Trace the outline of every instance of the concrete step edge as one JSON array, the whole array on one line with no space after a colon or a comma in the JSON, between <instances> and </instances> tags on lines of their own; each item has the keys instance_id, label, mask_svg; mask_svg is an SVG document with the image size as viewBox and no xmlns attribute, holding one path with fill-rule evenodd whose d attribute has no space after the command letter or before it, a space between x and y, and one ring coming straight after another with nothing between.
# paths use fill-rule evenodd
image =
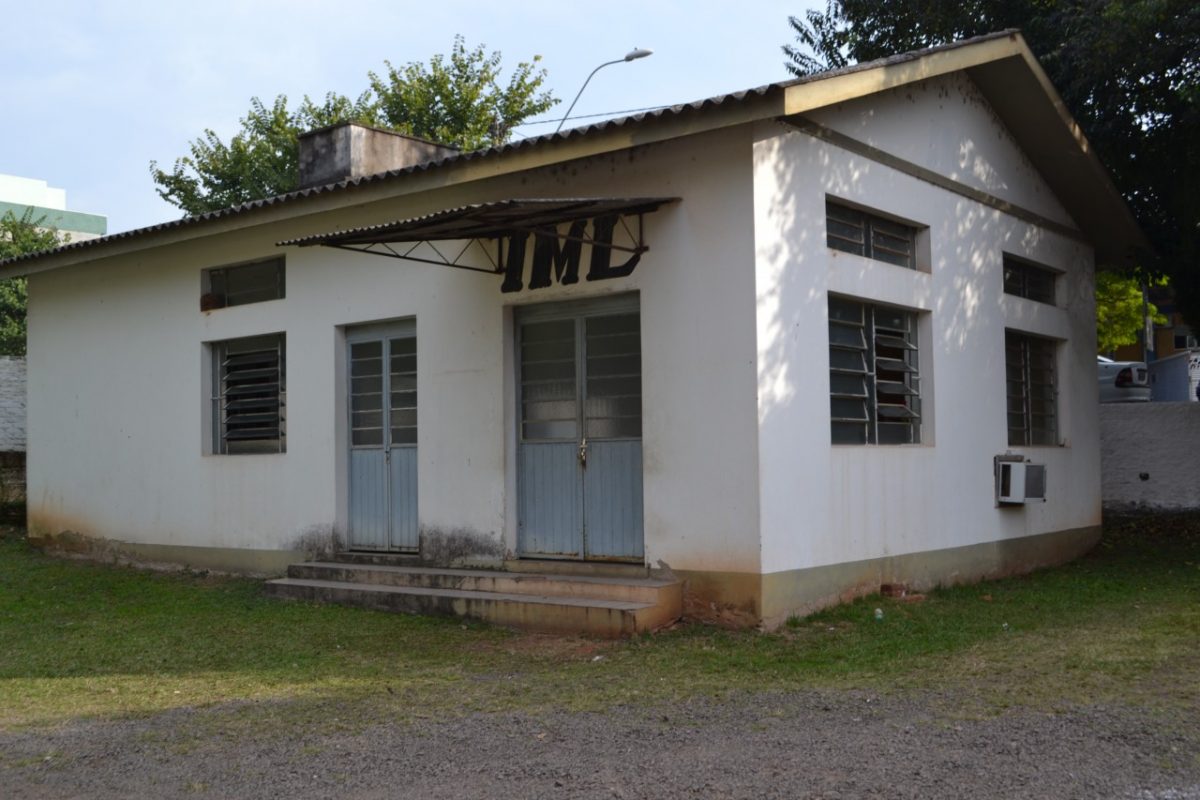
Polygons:
<instances>
[{"instance_id":1,"label":"concrete step edge","mask_svg":"<svg viewBox=\"0 0 1200 800\"><path fill-rule=\"evenodd\" d=\"M304 568L349 570L363 572L376 571L396 575L444 575L454 577L508 579L524 580L528 582L562 580L596 585L615 586L627 585L654 588L665 588L680 582L676 579L644 577L623 577L591 576L534 572L514 572L503 570L486 570L368 564L347 562L314 561L298 563L292 566Z\"/></svg>"},{"instance_id":2,"label":"concrete step edge","mask_svg":"<svg viewBox=\"0 0 1200 800\"><path fill-rule=\"evenodd\" d=\"M324 589L367 593L456 598L468 600L509 602L605 609L634 612L656 607L655 603L613 600L598 598L573 597L507 593L466 590L438 589L404 586L387 586L364 583L288 578L266 581L267 586Z\"/></svg>"}]
</instances>

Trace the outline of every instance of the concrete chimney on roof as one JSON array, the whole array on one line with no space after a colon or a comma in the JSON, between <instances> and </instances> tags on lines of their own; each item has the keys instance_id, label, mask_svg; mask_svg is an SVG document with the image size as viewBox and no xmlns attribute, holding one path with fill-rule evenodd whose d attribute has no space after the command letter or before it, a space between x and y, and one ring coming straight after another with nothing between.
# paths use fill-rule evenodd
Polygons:
<instances>
[{"instance_id":1,"label":"concrete chimney on roof","mask_svg":"<svg viewBox=\"0 0 1200 800\"><path fill-rule=\"evenodd\" d=\"M456 148L357 123L342 123L304 133L299 138L299 188L307 188L404 168L445 158L459 153Z\"/></svg>"}]
</instances>

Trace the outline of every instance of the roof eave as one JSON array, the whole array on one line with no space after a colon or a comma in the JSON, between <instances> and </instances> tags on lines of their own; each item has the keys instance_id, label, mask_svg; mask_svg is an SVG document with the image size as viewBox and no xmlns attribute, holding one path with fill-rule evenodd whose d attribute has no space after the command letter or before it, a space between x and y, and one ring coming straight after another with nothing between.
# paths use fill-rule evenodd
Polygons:
<instances>
[{"instance_id":1,"label":"roof eave","mask_svg":"<svg viewBox=\"0 0 1200 800\"><path fill-rule=\"evenodd\" d=\"M518 145L463 154L438 161L301 191L170 224L158 231L154 226L83 243L89 247L68 246L39 255L0 262L0 279L29 275L213 235L443 188L530 170L783 115L783 88L773 85L744 96L735 101L683 108L674 114L633 118L603 128L569 131L539 140L531 146Z\"/></svg>"}]
</instances>

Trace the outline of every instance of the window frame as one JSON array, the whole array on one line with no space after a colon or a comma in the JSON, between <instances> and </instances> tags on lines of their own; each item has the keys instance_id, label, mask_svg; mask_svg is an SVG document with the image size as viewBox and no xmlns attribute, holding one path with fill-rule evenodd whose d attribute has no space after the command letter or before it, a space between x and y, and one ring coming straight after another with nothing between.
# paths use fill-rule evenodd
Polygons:
<instances>
[{"instance_id":1,"label":"window frame","mask_svg":"<svg viewBox=\"0 0 1200 800\"><path fill-rule=\"evenodd\" d=\"M922 261L922 233L924 228L907 221L885 215L827 196L825 206L826 244L830 249L915 271L925 271ZM908 241L907 253L902 259L896 256L899 251L884 244L879 238ZM832 222L846 229L859 225L862 231L862 236L856 239L838 232Z\"/></svg>"},{"instance_id":2,"label":"window frame","mask_svg":"<svg viewBox=\"0 0 1200 800\"><path fill-rule=\"evenodd\" d=\"M830 425L831 445L921 445L923 439L924 415L922 406L920 356L920 311L831 294L827 303L829 369ZM846 314L853 305L861 312L855 321ZM845 436L855 425L861 428L861 437ZM861 416L850 416L855 403L861 403ZM907 430L904 437L881 436L881 432L895 433ZM904 319L904 327L895 324L896 319ZM884 414L879 413L883 407L890 410ZM888 390L880 392L883 383Z\"/></svg>"},{"instance_id":3,"label":"window frame","mask_svg":"<svg viewBox=\"0 0 1200 800\"><path fill-rule=\"evenodd\" d=\"M1060 271L1018 256L1004 253L1002 257L1002 288L1006 295L1018 297L1051 306L1057 306L1058 287ZM1048 279L1049 283L1048 290L1037 285L1042 279ZM1010 274L1014 278L1010 282Z\"/></svg>"},{"instance_id":4,"label":"window frame","mask_svg":"<svg viewBox=\"0 0 1200 800\"><path fill-rule=\"evenodd\" d=\"M1059 382L1059 340L1014 329L1005 329L1005 388L1007 441L1010 447L1061 446L1061 424ZM1049 417L1051 427L1034 428L1034 416ZM1034 382L1034 372L1049 372L1049 381ZM1032 389L1039 386L1049 390L1049 396L1037 396ZM1020 357L1019 362L1014 364L1011 357L1015 351ZM1043 411L1035 413L1035 406L1039 402ZM1046 348L1041 353L1034 353L1035 348ZM1013 425L1015 417L1019 417L1020 425ZM1020 390L1014 394L1014 381ZM1034 435L1040 430L1041 436Z\"/></svg>"},{"instance_id":5,"label":"window frame","mask_svg":"<svg viewBox=\"0 0 1200 800\"><path fill-rule=\"evenodd\" d=\"M211 268L202 269L200 307L205 312L220 309L284 299L286 295L286 260L283 255ZM273 286L266 285L230 290L231 275L235 281L239 275L244 278L253 271L260 270L264 267L274 267ZM252 295L249 299L232 299L240 295Z\"/></svg>"},{"instance_id":6,"label":"window frame","mask_svg":"<svg viewBox=\"0 0 1200 800\"><path fill-rule=\"evenodd\" d=\"M346 373L347 435L350 449L392 450L419 445L419 388L418 369L419 351L415 321L411 319L392 323L362 326L346 337ZM356 381L376 379L376 374L357 375L355 362L368 362L381 358L378 391L356 389ZM372 344L380 344L379 354L355 355L355 349ZM360 415L379 414L379 425L359 424L364 421ZM378 394L378 408L370 408L370 401L356 405L361 399ZM399 360L407 369L394 370ZM368 432L378 430L378 441ZM395 342L402 342L401 349L395 349Z\"/></svg>"},{"instance_id":7,"label":"window frame","mask_svg":"<svg viewBox=\"0 0 1200 800\"><path fill-rule=\"evenodd\" d=\"M282 331L216 341L208 343L210 397L209 420L211 430L209 453L215 455L281 454L286 452L286 335ZM229 406L230 399L229 370L231 356L242 356L242 366L247 374L239 377L236 388L241 389L243 409L236 410L232 421ZM274 350L274 376L262 371L272 369L269 353ZM250 436L257 428L273 435ZM240 435L230 436L232 423ZM273 412L275 421L261 419ZM257 417L258 426L253 426L250 417Z\"/></svg>"}]
</instances>

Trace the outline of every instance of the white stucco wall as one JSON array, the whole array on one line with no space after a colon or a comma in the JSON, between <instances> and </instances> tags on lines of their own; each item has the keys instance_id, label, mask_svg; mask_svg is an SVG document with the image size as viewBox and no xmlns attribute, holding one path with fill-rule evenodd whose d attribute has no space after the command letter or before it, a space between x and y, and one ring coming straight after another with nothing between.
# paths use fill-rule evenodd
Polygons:
<instances>
[{"instance_id":1,"label":"white stucco wall","mask_svg":"<svg viewBox=\"0 0 1200 800\"><path fill-rule=\"evenodd\" d=\"M639 291L642 317L645 550L648 561L680 568L755 571L758 566L753 258L750 130L744 128L470 185L208 238L30 277L30 516L39 526L138 543L279 549L291 547L304 532L344 527L346 479L341 361L345 325L416 316L418 337L420 519L423 527L473 531L515 545L514 442L511 305ZM414 216L468 203L516 197L615 195L684 198L645 217L648 252L630 278L504 295L497 277L322 248L287 250L287 299L200 313L201 269L278 254L275 242L291 237ZM279 331L286 332L288 419L287 453L280 455L206 456L205 342Z\"/></svg>"},{"instance_id":2,"label":"white stucco wall","mask_svg":"<svg viewBox=\"0 0 1200 800\"><path fill-rule=\"evenodd\" d=\"M1113 509L1188 510L1200 509L1200 405L1194 402L1101 404L1099 418L1102 449L1103 499L1104 507Z\"/></svg>"},{"instance_id":3,"label":"white stucco wall","mask_svg":"<svg viewBox=\"0 0 1200 800\"><path fill-rule=\"evenodd\" d=\"M1100 508L1091 249L1079 242L1038 228L956 194L778 124L760 124L754 154L757 269L762 568L767 573L933 550L1099 524ZM1057 219L1068 221L1045 186L1007 139L982 101L953 95L974 88L962 79L847 105L812 117L870 144ZM923 415L922 444L907 446L834 446L830 443L827 306L830 292L918 311ZM1006 327L1058 339L1060 447L1010 448L1007 443L1004 339ZM911 270L830 249L825 244L826 195L928 226L930 271ZM1048 466L1048 502L1015 509L994 508L992 458L1011 449ZM1061 270L1057 308L1003 294L1001 260L1005 251Z\"/></svg>"},{"instance_id":4,"label":"white stucco wall","mask_svg":"<svg viewBox=\"0 0 1200 800\"><path fill-rule=\"evenodd\" d=\"M959 72L874 95L867 99L842 103L807 114L813 121L964 184L1069 226L1074 222L1003 125L977 87L965 73Z\"/></svg>"}]
</instances>

